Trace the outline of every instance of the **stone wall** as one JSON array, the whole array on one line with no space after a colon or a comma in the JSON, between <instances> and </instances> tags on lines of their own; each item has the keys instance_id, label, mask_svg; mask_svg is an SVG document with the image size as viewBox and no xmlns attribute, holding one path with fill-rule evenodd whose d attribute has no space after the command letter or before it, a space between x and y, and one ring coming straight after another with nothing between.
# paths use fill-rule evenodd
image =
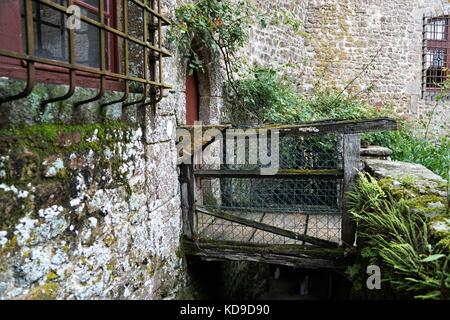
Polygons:
<instances>
[{"instance_id":1,"label":"stone wall","mask_svg":"<svg viewBox=\"0 0 450 320\"><path fill-rule=\"evenodd\" d=\"M0 298L144 299L174 297L184 282L184 270L179 248L181 224L175 141L176 127L185 123L185 92L186 60L175 52L175 57L165 59L164 81L174 86L155 110L148 106L145 119L138 119L136 108L127 108L126 123L116 120L122 117L120 106L109 106L107 112L110 122L98 125L98 104L83 106L83 125L56 124L70 121L72 102L96 95L96 90L79 89L72 100L50 105L42 117L38 117L40 100L62 95L68 88L63 86L39 85L28 98L2 106L0 112L0 170ZM319 81L331 86L341 87L356 75L375 52L382 47L373 69L357 82L354 91L373 84L375 89L369 98L375 103L395 103L402 113L420 117L430 109L433 103L420 98L422 15L424 11L445 6L442 0L416 0L350 1L325 0L269 1L255 0L264 12L270 13L281 7L292 13L304 22L304 34L296 34L289 26L272 25L264 29L254 26L251 31L251 40L241 55L251 64L289 64L289 70L298 80L299 91L305 94ZM221 116L223 75L220 71L220 58L200 78L200 118L207 123L219 123ZM0 95L20 90L20 83L1 78ZM188 1L166 0L161 2L166 11L173 13L175 7ZM448 113L437 111L443 124ZM116 97L117 93L109 92L107 98ZM174 44L169 44L170 49L176 51Z\"/></svg>"},{"instance_id":2,"label":"stone wall","mask_svg":"<svg viewBox=\"0 0 450 320\"><path fill-rule=\"evenodd\" d=\"M166 60L165 81L175 86L157 108L146 107L145 118L140 117L136 106L123 110L119 104L107 107L107 122L100 122L98 102L82 106L80 125L70 125L73 103L96 95L97 90L78 88L71 100L48 105L43 115L39 114L41 100L65 94L67 86L39 84L27 98L1 106L0 139L0 299L160 299L177 297L185 282L185 270L180 247L181 217L178 175L176 164L177 156L175 144L176 126L185 123L184 98L184 73L180 71L180 59L176 56ZM0 96L20 91L23 82L0 78ZM104 100L118 99L122 93L108 92ZM169 11L175 7L175 1L163 1Z\"/></svg>"},{"instance_id":3,"label":"stone wall","mask_svg":"<svg viewBox=\"0 0 450 320\"><path fill-rule=\"evenodd\" d=\"M430 97L423 98L421 94L423 30L423 14L438 16L449 13L450 4L443 0L384 0L380 1L358 0L301 0L297 1L255 1L263 12L276 12L282 8L291 12L303 23L304 34L297 35L290 26L281 24L264 28L257 26L252 27L250 45L242 52L250 64L275 65L289 64L287 69L297 80L300 92L307 95L313 87L341 89L359 75L358 79L350 86L349 91L353 94L357 93L380 107L390 105L395 106L398 113L410 118L423 119L433 108L436 102ZM448 132L449 112L448 101L443 101L437 108L433 126L441 136ZM364 66L373 60L373 66L364 72Z\"/></svg>"},{"instance_id":4,"label":"stone wall","mask_svg":"<svg viewBox=\"0 0 450 320\"><path fill-rule=\"evenodd\" d=\"M3 130L0 141L1 157L0 209L2 216L0 223L0 297L5 298L71 298L76 299L99 298L159 298L171 296L183 280L179 278L182 264L177 254L180 231L179 199L175 161L175 147L173 141L151 144L144 142L142 129L138 126L112 122L107 124L83 125L79 126L39 125L19 129Z\"/></svg>"}]
</instances>

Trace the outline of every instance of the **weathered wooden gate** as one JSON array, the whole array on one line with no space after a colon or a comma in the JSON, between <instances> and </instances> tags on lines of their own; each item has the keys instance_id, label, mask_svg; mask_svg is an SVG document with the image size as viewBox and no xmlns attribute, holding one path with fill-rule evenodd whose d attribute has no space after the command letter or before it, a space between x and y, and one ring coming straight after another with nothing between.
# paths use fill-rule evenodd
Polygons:
<instances>
[{"instance_id":1,"label":"weathered wooden gate","mask_svg":"<svg viewBox=\"0 0 450 320\"><path fill-rule=\"evenodd\" d=\"M274 126L251 129L240 133L228 127L220 127L221 137L214 142L220 145L217 153L221 164L209 165L180 164L180 177L186 253L211 260L219 259L261 261L272 263L311 267L336 267L337 261L343 256L345 248L353 245L356 230L348 215L346 193L350 189L360 165L360 134L364 132L397 129L396 120L384 119L353 121L325 121L292 126ZM275 140L269 139L267 147L269 151L274 141L278 141L278 170L262 174L261 169L268 169L268 164L259 158L250 164L251 152L256 152L250 141L256 134L257 138L277 135ZM238 156L239 146L247 151L247 157L238 162L234 161ZM210 141L202 144L202 148L212 145ZM249 139L238 139L239 133ZM262 146L260 141L257 148Z\"/></svg>"}]
</instances>

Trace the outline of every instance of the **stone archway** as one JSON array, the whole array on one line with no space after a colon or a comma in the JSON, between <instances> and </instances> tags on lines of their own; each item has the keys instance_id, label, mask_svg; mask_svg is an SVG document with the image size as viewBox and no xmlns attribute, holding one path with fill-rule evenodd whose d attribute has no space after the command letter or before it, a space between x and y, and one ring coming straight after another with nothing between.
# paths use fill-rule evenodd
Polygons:
<instances>
[{"instance_id":1,"label":"stone archway","mask_svg":"<svg viewBox=\"0 0 450 320\"><path fill-rule=\"evenodd\" d=\"M223 85L224 79L221 66L221 59L217 54L208 52L204 49L200 49L196 51L203 61L206 61L204 68L189 76L189 67L184 68L186 73L186 108L187 116L189 116L192 121L192 114L196 112L196 107L198 110L198 120L208 125L216 124L220 124L222 116L223 102ZM197 106L192 105L197 102ZM187 61L186 66L190 65Z\"/></svg>"}]
</instances>

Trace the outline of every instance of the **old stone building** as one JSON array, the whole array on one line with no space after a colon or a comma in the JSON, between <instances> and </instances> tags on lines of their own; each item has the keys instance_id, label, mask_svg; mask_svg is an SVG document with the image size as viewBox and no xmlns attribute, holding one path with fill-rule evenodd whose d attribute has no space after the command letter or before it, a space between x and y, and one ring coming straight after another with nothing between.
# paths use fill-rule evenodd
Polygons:
<instances>
[{"instance_id":1,"label":"old stone building","mask_svg":"<svg viewBox=\"0 0 450 320\"><path fill-rule=\"evenodd\" d=\"M72 35L78 55L74 58L63 44L71 39L70 31L65 31L61 12L38 1L4 0L0 7L0 98L13 97L0 105L0 298L141 299L176 298L186 279L180 245L182 229L176 146L176 128L186 124L186 95L198 90L190 119L218 125L222 121L224 76L219 55L196 79L186 79L187 61L178 53L175 45L158 38L162 15L173 16L175 8L188 1L165 0L157 1L109 1L104 9L95 1L70 1L81 6L83 15L89 15L93 21L117 28L121 33L104 40L83 21L79 32ZM289 64L289 72L297 78L299 91L306 96L316 84L341 89L350 83L352 92L361 92L373 103L381 106L394 104L399 114L420 119L435 106L436 89L432 84L445 78L448 65L448 28L449 2L442 0L284 0L274 1L254 0L258 7L268 14L284 7L304 23L300 35L286 25L252 26L250 40L241 55L248 64L271 65ZM448 131L449 112L444 99L438 106L433 126L443 134ZM160 88L169 83L164 98L155 105L145 95L148 83ZM34 19L36 41L28 42L21 20ZM25 88L31 64L36 84L27 94L13 98ZM80 65L78 79L70 86L70 66ZM125 119L129 124L101 121L102 109L110 120ZM135 38L154 37L149 41L124 41L123 33ZM75 104L81 122L71 123ZM437 42L434 47L424 46L424 36ZM126 85L131 93L121 102L107 104L121 99ZM144 23L150 23L156 33L146 34ZM104 70L102 81L100 74L85 75L95 69ZM5 55L9 52L28 53L29 57ZM49 60L63 61L63 65L46 65ZM98 54L101 43L107 55ZM140 84L137 89L129 83L135 80ZM124 6L128 6L128 20L124 14ZM105 93L98 90L104 80ZM34 54L38 60L26 60ZM171 57L163 47L174 52ZM100 10L104 10L106 19L101 17ZM135 102L124 108L123 103Z\"/></svg>"}]
</instances>

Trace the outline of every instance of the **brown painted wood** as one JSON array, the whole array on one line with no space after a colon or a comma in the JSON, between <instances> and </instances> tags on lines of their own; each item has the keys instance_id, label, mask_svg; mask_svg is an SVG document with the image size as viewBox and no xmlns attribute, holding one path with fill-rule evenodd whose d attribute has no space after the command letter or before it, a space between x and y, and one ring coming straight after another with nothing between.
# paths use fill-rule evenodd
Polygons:
<instances>
[{"instance_id":1,"label":"brown painted wood","mask_svg":"<svg viewBox=\"0 0 450 320\"><path fill-rule=\"evenodd\" d=\"M199 94L198 81L196 73L190 74L189 65L186 71L186 122L188 125L192 125L199 120Z\"/></svg>"},{"instance_id":2,"label":"brown painted wood","mask_svg":"<svg viewBox=\"0 0 450 320\"><path fill-rule=\"evenodd\" d=\"M13 0L0 0L0 50L4 50L17 53L24 53L23 40L26 36L25 30L23 30L21 12L21 1ZM55 66L43 63L35 63L36 70L38 71L35 76L36 81L45 83L58 84L69 84L69 68ZM27 80L26 62L20 59L0 56L0 76L23 80ZM100 83L99 76L86 72L77 71L76 86L86 88L99 88ZM110 71L118 72L117 39L111 35L108 38L110 48L108 56ZM105 83L105 90L124 91L123 84L119 80L107 77ZM116 12L116 5L114 0L108 0L107 8L111 8L111 11ZM110 26L115 26L116 19L113 14L107 13L110 17ZM93 8L81 0L76 0L76 3L85 7L87 6Z\"/></svg>"},{"instance_id":3,"label":"brown painted wood","mask_svg":"<svg viewBox=\"0 0 450 320\"><path fill-rule=\"evenodd\" d=\"M236 216L229 212L223 211L219 211L208 209L198 206L196 206L196 211L212 216L229 221L233 222L264 231L272 233L289 238L296 240L302 241L326 248L334 248L338 246L336 243L329 241L312 237L307 235L283 229L266 224L243 218Z\"/></svg>"}]
</instances>

